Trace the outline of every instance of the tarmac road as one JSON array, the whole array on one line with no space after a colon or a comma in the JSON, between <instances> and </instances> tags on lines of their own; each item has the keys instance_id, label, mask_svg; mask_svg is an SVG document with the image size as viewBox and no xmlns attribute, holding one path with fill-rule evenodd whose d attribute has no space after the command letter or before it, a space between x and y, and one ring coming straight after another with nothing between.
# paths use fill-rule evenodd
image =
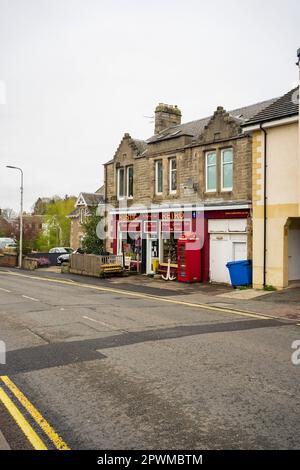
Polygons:
<instances>
[{"instance_id":1,"label":"tarmac road","mask_svg":"<svg viewBox=\"0 0 300 470\"><path fill-rule=\"evenodd\" d=\"M11 448L23 448L120 449L292 449L300 447L299 390L300 366L293 365L291 359L293 342L300 339L300 326L296 323L210 308L199 308L179 299L153 298L146 294L120 291L98 284L101 290L69 281L41 278L20 273L14 275L3 269L0 273L0 339L7 345L6 365L0 365L0 428Z\"/></svg>"}]
</instances>

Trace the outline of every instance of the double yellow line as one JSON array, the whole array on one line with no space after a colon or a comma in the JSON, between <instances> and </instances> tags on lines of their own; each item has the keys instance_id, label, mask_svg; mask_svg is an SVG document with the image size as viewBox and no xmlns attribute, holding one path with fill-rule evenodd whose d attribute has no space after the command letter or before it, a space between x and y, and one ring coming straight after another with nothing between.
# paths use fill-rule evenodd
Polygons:
<instances>
[{"instance_id":1,"label":"double yellow line","mask_svg":"<svg viewBox=\"0 0 300 470\"><path fill-rule=\"evenodd\" d=\"M12 394L30 415L38 426L54 445L57 450L71 450L68 446L55 431L49 423L19 389L8 376L0 376L1 382L9 389ZM3 404L31 444L35 450L48 450L47 446L42 439L33 428L17 406L16 405L0 385L0 400Z\"/></svg>"}]
</instances>

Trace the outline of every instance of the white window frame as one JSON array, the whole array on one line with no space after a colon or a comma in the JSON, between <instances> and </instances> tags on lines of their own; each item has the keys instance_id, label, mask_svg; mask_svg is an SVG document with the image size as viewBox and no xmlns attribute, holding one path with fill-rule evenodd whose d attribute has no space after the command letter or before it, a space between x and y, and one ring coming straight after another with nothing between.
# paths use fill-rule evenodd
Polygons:
<instances>
[{"instance_id":1,"label":"white window frame","mask_svg":"<svg viewBox=\"0 0 300 470\"><path fill-rule=\"evenodd\" d=\"M126 167L126 193L127 199L133 199L133 183L132 184L132 193L130 196L129 193L129 171L131 168L132 172L132 180L133 178L133 165L130 165Z\"/></svg>"},{"instance_id":2,"label":"white window frame","mask_svg":"<svg viewBox=\"0 0 300 470\"><path fill-rule=\"evenodd\" d=\"M222 149L221 152L221 191L224 192L230 192L233 190L233 164L234 160L233 155L233 148L231 147L227 147L229 148ZM228 164L232 165L232 186L230 187L224 187L224 178L223 173L224 165L230 165ZM229 150L231 150L232 154L232 158L231 162L227 162L225 164L223 160L224 154L225 152Z\"/></svg>"},{"instance_id":3,"label":"white window frame","mask_svg":"<svg viewBox=\"0 0 300 470\"><path fill-rule=\"evenodd\" d=\"M177 192L177 158L175 157L173 157L169 159L169 193L172 194L176 194ZM175 172L176 176L176 190L172 189L172 173ZM172 163L174 160L176 164L176 168L174 169L172 169Z\"/></svg>"},{"instance_id":4,"label":"white window frame","mask_svg":"<svg viewBox=\"0 0 300 470\"><path fill-rule=\"evenodd\" d=\"M125 171L125 167L119 167L117 170L117 199L119 200L123 200L125 197L126 186L125 185L125 177L126 173ZM124 177L123 186L123 191L124 193L121 197L120 194L120 172L123 171L123 179Z\"/></svg>"},{"instance_id":5,"label":"white window frame","mask_svg":"<svg viewBox=\"0 0 300 470\"><path fill-rule=\"evenodd\" d=\"M127 238L127 232L121 232L120 227L120 223L124 222L122 221L118 221L117 228L117 255L122 255L122 242L126 240Z\"/></svg>"},{"instance_id":6,"label":"white window frame","mask_svg":"<svg viewBox=\"0 0 300 470\"><path fill-rule=\"evenodd\" d=\"M161 159L155 161L155 194L158 195L162 195L163 193L163 160ZM162 191L158 191L158 167L159 163L161 163L162 179Z\"/></svg>"},{"instance_id":7,"label":"white window frame","mask_svg":"<svg viewBox=\"0 0 300 470\"><path fill-rule=\"evenodd\" d=\"M217 153L214 149L214 151L207 151L205 154L205 183L206 193L215 193L217 190ZM216 170L215 177L215 187L212 189L208 189L208 168L214 166L215 166ZM212 155L213 153L215 156L215 164L213 165L208 165L208 156Z\"/></svg>"},{"instance_id":8,"label":"white window frame","mask_svg":"<svg viewBox=\"0 0 300 470\"><path fill-rule=\"evenodd\" d=\"M80 208L80 224L83 224L84 222L85 216L84 211L85 213L85 209L84 208Z\"/></svg>"}]
</instances>

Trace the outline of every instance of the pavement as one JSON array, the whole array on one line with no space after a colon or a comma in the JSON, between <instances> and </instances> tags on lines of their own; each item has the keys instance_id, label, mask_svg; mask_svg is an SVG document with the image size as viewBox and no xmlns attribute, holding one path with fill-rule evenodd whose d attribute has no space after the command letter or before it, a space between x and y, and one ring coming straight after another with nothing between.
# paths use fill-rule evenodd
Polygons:
<instances>
[{"instance_id":1,"label":"pavement","mask_svg":"<svg viewBox=\"0 0 300 470\"><path fill-rule=\"evenodd\" d=\"M229 298L224 295L234 292L229 287L204 285L190 286L143 277L102 280L42 271L28 272L16 270L0 269L0 339L6 343L6 365L0 365L0 428L11 449L69 449L284 449L296 449L300 446L299 391L299 366L292 364L293 343L300 339L297 293L284 295L295 300L281 302L278 292L249 299Z\"/></svg>"},{"instance_id":2,"label":"pavement","mask_svg":"<svg viewBox=\"0 0 300 470\"><path fill-rule=\"evenodd\" d=\"M102 280L73 274L61 274L60 267L51 267L37 270L34 275L45 277L52 277L60 279L67 279L77 282L96 285L112 286L117 288L139 292L151 295L165 296L177 298L179 296L182 301L186 301L220 307L242 310L284 319L288 321L300 320L300 283L294 282L289 288L278 291L267 291L255 289L235 289L227 285L206 283L186 284L175 281L165 281L158 277L153 278L148 276L140 275L130 275L127 277L118 277Z\"/></svg>"},{"instance_id":3,"label":"pavement","mask_svg":"<svg viewBox=\"0 0 300 470\"><path fill-rule=\"evenodd\" d=\"M10 447L7 441L4 437L1 431L0 432L0 450L10 450Z\"/></svg>"}]
</instances>

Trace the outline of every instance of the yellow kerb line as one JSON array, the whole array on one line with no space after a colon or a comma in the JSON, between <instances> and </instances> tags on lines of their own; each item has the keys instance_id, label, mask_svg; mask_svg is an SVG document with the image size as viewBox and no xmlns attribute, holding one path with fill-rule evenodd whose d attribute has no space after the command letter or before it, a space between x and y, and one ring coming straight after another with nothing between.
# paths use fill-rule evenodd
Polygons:
<instances>
[{"instance_id":1,"label":"yellow kerb line","mask_svg":"<svg viewBox=\"0 0 300 470\"><path fill-rule=\"evenodd\" d=\"M32 445L36 450L48 450L46 446L33 429L21 413L1 387L0 388L0 400L6 408L10 414L22 431Z\"/></svg>"},{"instance_id":2,"label":"yellow kerb line","mask_svg":"<svg viewBox=\"0 0 300 470\"><path fill-rule=\"evenodd\" d=\"M46 278L9 272L0 271L0 274L22 277L40 281L49 282L68 285L72 287L85 288L105 292L109 292L134 297L141 298L185 306L197 309L201 309L240 316L258 319L261 320L269 320L273 319L280 320L280 318L275 316L258 314L254 312L241 311L227 308L211 306L206 304L195 303L183 301L157 296L129 291L115 288L103 287L81 283L74 283L74 281L57 279L58 278Z\"/></svg>"},{"instance_id":3,"label":"yellow kerb line","mask_svg":"<svg viewBox=\"0 0 300 470\"><path fill-rule=\"evenodd\" d=\"M58 450L71 450L68 446L60 437L46 420L36 408L32 404L19 389L12 381L9 377L5 376L1 376L0 378L2 381L9 389L23 406L43 431L49 438L53 443Z\"/></svg>"}]
</instances>

